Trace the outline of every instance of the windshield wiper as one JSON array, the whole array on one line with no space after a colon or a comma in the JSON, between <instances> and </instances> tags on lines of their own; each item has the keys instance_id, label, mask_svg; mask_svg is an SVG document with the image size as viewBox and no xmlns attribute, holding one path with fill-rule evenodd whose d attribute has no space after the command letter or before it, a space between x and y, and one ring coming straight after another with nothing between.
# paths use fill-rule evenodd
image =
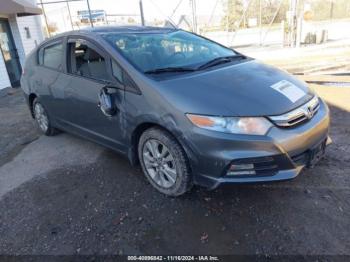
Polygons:
<instances>
[{"instance_id":1,"label":"windshield wiper","mask_svg":"<svg viewBox=\"0 0 350 262\"><path fill-rule=\"evenodd\" d=\"M211 60L207 62L196 68L198 70L206 69L207 68L221 64L230 62L237 59L245 59L246 57L246 56L239 54L231 56L218 57Z\"/></svg>"},{"instance_id":2,"label":"windshield wiper","mask_svg":"<svg viewBox=\"0 0 350 262\"><path fill-rule=\"evenodd\" d=\"M220 57L215 58L207 62L196 68L184 67L171 67L159 68L150 70L143 72L146 74L157 74L171 72L191 72L204 69L220 64L230 62L237 59L244 59L247 57L238 53L237 55Z\"/></svg>"},{"instance_id":3,"label":"windshield wiper","mask_svg":"<svg viewBox=\"0 0 350 262\"><path fill-rule=\"evenodd\" d=\"M169 72L189 72L194 71L196 70L192 68L182 67L168 67L164 68L161 68L150 70L143 72L146 74L157 74Z\"/></svg>"}]
</instances>

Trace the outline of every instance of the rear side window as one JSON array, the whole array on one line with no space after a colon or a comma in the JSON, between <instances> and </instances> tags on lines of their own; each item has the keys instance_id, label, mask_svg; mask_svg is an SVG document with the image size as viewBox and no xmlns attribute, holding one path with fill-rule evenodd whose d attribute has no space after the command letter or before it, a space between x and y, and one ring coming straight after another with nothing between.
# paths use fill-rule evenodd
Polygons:
<instances>
[{"instance_id":1,"label":"rear side window","mask_svg":"<svg viewBox=\"0 0 350 262\"><path fill-rule=\"evenodd\" d=\"M39 64L53 69L62 70L63 47L63 43L59 43L53 44L49 46L41 48L39 51Z\"/></svg>"}]
</instances>

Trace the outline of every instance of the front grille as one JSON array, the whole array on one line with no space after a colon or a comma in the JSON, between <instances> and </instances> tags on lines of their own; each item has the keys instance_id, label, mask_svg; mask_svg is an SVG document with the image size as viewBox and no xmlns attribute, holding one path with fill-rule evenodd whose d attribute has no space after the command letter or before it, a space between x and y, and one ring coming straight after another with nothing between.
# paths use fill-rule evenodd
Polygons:
<instances>
[{"instance_id":1,"label":"front grille","mask_svg":"<svg viewBox=\"0 0 350 262\"><path fill-rule=\"evenodd\" d=\"M311 119L318 112L320 105L319 100L317 96L314 96L310 101L296 109L293 110L285 114L276 116L270 116L269 119L278 126L287 128L288 127L292 127L307 121Z\"/></svg>"}]
</instances>

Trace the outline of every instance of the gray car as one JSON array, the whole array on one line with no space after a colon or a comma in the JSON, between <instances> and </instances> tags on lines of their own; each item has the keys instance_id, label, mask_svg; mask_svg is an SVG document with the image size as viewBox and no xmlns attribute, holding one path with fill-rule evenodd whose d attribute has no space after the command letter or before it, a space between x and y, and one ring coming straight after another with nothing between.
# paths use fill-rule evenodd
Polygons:
<instances>
[{"instance_id":1,"label":"gray car","mask_svg":"<svg viewBox=\"0 0 350 262\"><path fill-rule=\"evenodd\" d=\"M162 193L173 196L181 195L190 189L194 184L213 189L224 183L262 182L291 179L297 176L304 167L313 166L322 156L329 141L328 132L330 119L327 105L302 82L284 72L255 60L203 37L179 29L147 27L101 27L65 33L49 39L36 48L27 58L21 82L30 110L44 134L53 135L59 130L70 132L101 144L127 156L132 165L141 164L144 173L151 184Z\"/></svg>"}]
</instances>

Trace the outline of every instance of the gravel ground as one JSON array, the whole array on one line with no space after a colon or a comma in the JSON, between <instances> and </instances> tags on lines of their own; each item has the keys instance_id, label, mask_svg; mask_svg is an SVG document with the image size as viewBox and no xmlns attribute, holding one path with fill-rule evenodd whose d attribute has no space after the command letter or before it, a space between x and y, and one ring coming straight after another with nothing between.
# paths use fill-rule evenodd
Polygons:
<instances>
[{"instance_id":1,"label":"gravel ground","mask_svg":"<svg viewBox=\"0 0 350 262\"><path fill-rule=\"evenodd\" d=\"M331 105L332 115L331 135L334 143L328 150L325 158L314 169L306 170L294 180L278 183L225 186L213 191L196 188L181 198L170 198L157 193L147 182L139 168L132 168L125 158L109 150L71 135L62 133L54 137L39 136L22 98L20 90L7 89L0 92L0 254L157 254L253 254L350 255L350 176L350 112Z\"/></svg>"},{"instance_id":2,"label":"gravel ground","mask_svg":"<svg viewBox=\"0 0 350 262\"><path fill-rule=\"evenodd\" d=\"M21 90L8 88L0 90L0 114L1 118L0 127L0 165L9 160L28 144L37 139L39 136L38 130L35 124L32 120L27 106L25 103L24 98L21 94Z\"/></svg>"}]
</instances>

